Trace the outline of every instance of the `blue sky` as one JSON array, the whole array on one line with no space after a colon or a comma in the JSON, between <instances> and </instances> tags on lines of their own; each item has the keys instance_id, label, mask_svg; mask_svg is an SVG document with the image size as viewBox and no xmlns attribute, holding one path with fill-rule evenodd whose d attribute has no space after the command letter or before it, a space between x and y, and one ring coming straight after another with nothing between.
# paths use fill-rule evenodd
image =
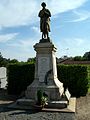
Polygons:
<instances>
[{"instance_id":1,"label":"blue sky","mask_svg":"<svg viewBox=\"0 0 90 120\"><path fill-rule=\"evenodd\" d=\"M39 20L38 13L41 8L41 4L43 0L0 0L0 51L4 57L12 59L17 59L21 61L26 61L28 58L35 57L35 52L33 46L36 43L41 39L41 34L39 28ZM50 37L57 48L57 51L56 56L59 58L65 55L72 56L81 56L86 52L90 51L90 0L45 0L43 1L47 3L47 7L51 12L52 15L51 20L51 28Z\"/></svg>"}]
</instances>

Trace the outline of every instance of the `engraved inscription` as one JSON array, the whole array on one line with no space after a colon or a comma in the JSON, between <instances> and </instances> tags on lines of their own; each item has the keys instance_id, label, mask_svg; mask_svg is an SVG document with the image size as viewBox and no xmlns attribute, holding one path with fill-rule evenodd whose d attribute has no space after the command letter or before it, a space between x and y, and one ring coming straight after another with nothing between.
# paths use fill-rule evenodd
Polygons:
<instances>
[{"instance_id":1,"label":"engraved inscription","mask_svg":"<svg viewBox=\"0 0 90 120\"><path fill-rule=\"evenodd\" d=\"M49 58L47 57L39 57L38 60L38 72L39 80L40 82L44 82L45 76L49 69Z\"/></svg>"}]
</instances>

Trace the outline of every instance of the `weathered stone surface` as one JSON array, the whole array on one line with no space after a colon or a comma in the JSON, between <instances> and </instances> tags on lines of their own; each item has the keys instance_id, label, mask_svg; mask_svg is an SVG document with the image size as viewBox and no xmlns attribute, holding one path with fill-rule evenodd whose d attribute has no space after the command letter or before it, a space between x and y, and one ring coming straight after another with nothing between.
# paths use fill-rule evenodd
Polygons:
<instances>
[{"instance_id":1,"label":"weathered stone surface","mask_svg":"<svg viewBox=\"0 0 90 120\"><path fill-rule=\"evenodd\" d=\"M67 88L65 92L65 97L68 102L71 96L70 92L69 92Z\"/></svg>"},{"instance_id":2,"label":"weathered stone surface","mask_svg":"<svg viewBox=\"0 0 90 120\"><path fill-rule=\"evenodd\" d=\"M7 69L4 67L0 67L0 88L5 88L7 83Z\"/></svg>"},{"instance_id":3,"label":"weathered stone surface","mask_svg":"<svg viewBox=\"0 0 90 120\"><path fill-rule=\"evenodd\" d=\"M36 105L36 104L33 100L29 99L20 99L14 103L11 104L7 107L10 108L20 109L27 110L33 110L31 111L36 110L51 112L60 112L71 113L75 113L76 107L76 98L70 98L70 104L68 105L67 106L68 102L69 101L49 101L48 106L47 104L44 108L40 108L42 107ZM17 103L18 101L18 105Z\"/></svg>"},{"instance_id":4,"label":"weathered stone surface","mask_svg":"<svg viewBox=\"0 0 90 120\"><path fill-rule=\"evenodd\" d=\"M57 72L56 59L55 55L56 49L54 45L50 42L45 42L41 43L36 43L34 47L34 48L36 52L36 59L35 72L35 76L34 81L31 85L27 87L26 96L26 98L37 100L37 91L40 90L44 91L48 96L48 99L51 100L60 100L63 93L64 92L63 83L60 82L57 77Z\"/></svg>"},{"instance_id":5,"label":"weathered stone surface","mask_svg":"<svg viewBox=\"0 0 90 120\"><path fill-rule=\"evenodd\" d=\"M48 108L54 108L59 109L66 108L68 104L68 102L66 101L52 101L48 103Z\"/></svg>"},{"instance_id":6,"label":"weathered stone surface","mask_svg":"<svg viewBox=\"0 0 90 120\"><path fill-rule=\"evenodd\" d=\"M45 75L47 72L48 70L49 72L50 67L49 69L50 62L49 57L38 57L38 67L39 65L38 70L39 82L44 82L45 76Z\"/></svg>"}]
</instances>

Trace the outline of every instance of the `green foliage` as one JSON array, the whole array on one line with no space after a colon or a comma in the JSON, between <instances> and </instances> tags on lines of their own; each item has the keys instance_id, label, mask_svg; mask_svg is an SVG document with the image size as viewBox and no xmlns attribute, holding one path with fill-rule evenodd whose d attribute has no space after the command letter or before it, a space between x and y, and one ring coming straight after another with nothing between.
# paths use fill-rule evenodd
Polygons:
<instances>
[{"instance_id":1,"label":"green foliage","mask_svg":"<svg viewBox=\"0 0 90 120\"><path fill-rule=\"evenodd\" d=\"M27 62L30 63L35 63L36 59L35 57L33 58L28 58Z\"/></svg>"},{"instance_id":2,"label":"green foliage","mask_svg":"<svg viewBox=\"0 0 90 120\"><path fill-rule=\"evenodd\" d=\"M17 63L19 64L9 64L7 68L8 72L7 71L8 76L7 74L8 78L8 87L7 85L8 92L9 94L20 95L22 91L26 90L27 86L32 83L32 82L34 79L34 64L23 64Z\"/></svg>"},{"instance_id":3,"label":"green foliage","mask_svg":"<svg viewBox=\"0 0 90 120\"><path fill-rule=\"evenodd\" d=\"M73 60L78 61L90 61L90 51L88 52L87 52L82 56L84 57L80 56L75 56L73 59Z\"/></svg>"},{"instance_id":4,"label":"green foliage","mask_svg":"<svg viewBox=\"0 0 90 120\"><path fill-rule=\"evenodd\" d=\"M37 98L38 102L37 100L37 105L41 105L43 108L46 104L47 105L48 100L48 96L45 94L46 93L41 90L38 90L37 93Z\"/></svg>"},{"instance_id":5,"label":"green foliage","mask_svg":"<svg viewBox=\"0 0 90 120\"><path fill-rule=\"evenodd\" d=\"M90 65L87 66L88 74L88 82L89 92L90 90Z\"/></svg>"},{"instance_id":6,"label":"green foliage","mask_svg":"<svg viewBox=\"0 0 90 120\"><path fill-rule=\"evenodd\" d=\"M3 58L3 57L0 51L0 67L7 67L9 63L18 63L18 60L14 59L10 60L11 59Z\"/></svg>"},{"instance_id":7,"label":"green foliage","mask_svg":"<svg viewBox=\"0 0 90 120\"><path fill-rule=\"evenodd\" d=\"M8 62L8 61L5 57L4 59L2 55L0 51L0 67L6 66Z\"/></svg>"},{"instance_id":8,"label":"green foliage","mask_svg":"<svg viewBox=\"0 0 90 120\"><path fill-rule=\"evenodd\" d=\"M88 52L86 52L83 56L84 59L89 61L90 59L90 51Z\"/></svg>"},{"instance_id":9,"label":"green foliage","mask_svg":"<svg viewBox=\"0 0 90 120\"><path fill-rule=\"evenodd\" d=\"M18 63L18 60L17 59L13 59L8 62L10 63Z\"/></svg>"},{"instance_id":10,"label":"green foliage","mask_svg":"<svg viewBox=\"0 0 90 120\"><path fill-rule=\"evenodd\" d=\"M63 82L65 90L68 87L69 90L73 97L74 96L81 96L86 95L86 94L88 90L88 86L87 71L88 69L89 71L89 67L87 70L87 67L86 66L74 65L59 65L57 66L58 70L57 68L58 73L58 77L61 82ZM26 90L27 86L31 84L34 79L34 73L35 65L33 64L25 63L27 64L23 63L22 64L18 63L19 64L10 64L7 69L8 71L8 93L10 94L19 95L21 92ZM42 96L40 92L39 92L37 96L39 96L39 99L41 95Z\"/></svg>"},{"instance_id":11,"label":"green foliage","mask_svg":"<svg viewBox=\"0 0 90 120\"><path fill-rule=\"evenodd\" d=\"M37 101L38 99L37 104L40 105L41 105L41 101L43 96L43 94L42 90L38 90L37 93Z\"/></svg>"},{"instance_id":12,"label":"green foliage","mask_svg":"<svg viewBox=\"0 0 90 120\"><path fill-rule=\"evenodd\" d=\"M83 61L84 59L84 58L80 56L76 56L72 59L75 61Z\"/></svg>"},{"instance_id":13,"label":"green foliage","mask_svg":"<svg viewBox=\"0 0 90 120\"><path fill-rule=\"evenodd\" d=\"M72 65L58 65L57 69L58 68L57 72L58 70L58 77L60 81L64 84L64 87L65 89L68 88L72 96L76 96L77 97L81 96L86 95L86 94L88 90L88 86L87 71L87 67L86 66Z\"/></svg>"},{"instance_id":14,"label":"green foliage","mask_svg":"<svg viewBox=\"0 0 90 120\"><path fill-rule=\"evenodd\" d=\"M43 107L48 104L48 98L44 96L42 96L41 101L41 106Z\"/></svg>"}]
</instances>

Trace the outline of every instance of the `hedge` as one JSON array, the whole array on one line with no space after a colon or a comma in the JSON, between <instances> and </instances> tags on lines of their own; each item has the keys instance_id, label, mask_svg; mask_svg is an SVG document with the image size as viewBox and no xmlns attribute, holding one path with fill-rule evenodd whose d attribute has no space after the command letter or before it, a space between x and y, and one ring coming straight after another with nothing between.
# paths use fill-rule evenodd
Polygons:
<instances>
[{"instance_id":1,"label":"hedge","mask_svg":"<svg viewBox=\"0 0 90 120\"><path fill-rule=\"evenodd\" d=\"M74 65L58 65L57 67L58 77L58 78L64 85L65 90L67 88L68 88L72 96L81 96L86 95L88 88L87 70L87 67L86 66ZM26 90L27 86L31 84L34 79L34 77L35 65L33 64L12 64L10 65L9 65L7 70L8 72L8 92L9 94L20 95L22 91Z\"/></svg>"},{"instance_id":2,"label":"hedge","mask_svg":"<svg viewBox=\"0 0 90 120\"><path fill-rule=\"evenodd\" d=\"M7 73L8 81L7 79L8 83L7 90L8 90L8 94L19 95L20 95L22 91L25 91L28 85L31 84L34 79L34 64L29 64L25 63L27 64L23 63L25 64L21 63L23 64L17 63L19 64L9 64L7 68Z\"/></svg>"},{"instance_id":3,"label":"hedge","mask_svg":"<svg viewBox=\"0 0 90 120\"><path fill-rule=\"evenodd\" d=\"M86 66L78 65L58 65L57 70L58 68L57 72L58 70L58 77L60 81L64 84L64 87L65 89L68 88L72 96L76 96L77 97L86 95L86 94L88 90L88 84L87 71L87 67Z\"/></svg>"}]
</instances>

